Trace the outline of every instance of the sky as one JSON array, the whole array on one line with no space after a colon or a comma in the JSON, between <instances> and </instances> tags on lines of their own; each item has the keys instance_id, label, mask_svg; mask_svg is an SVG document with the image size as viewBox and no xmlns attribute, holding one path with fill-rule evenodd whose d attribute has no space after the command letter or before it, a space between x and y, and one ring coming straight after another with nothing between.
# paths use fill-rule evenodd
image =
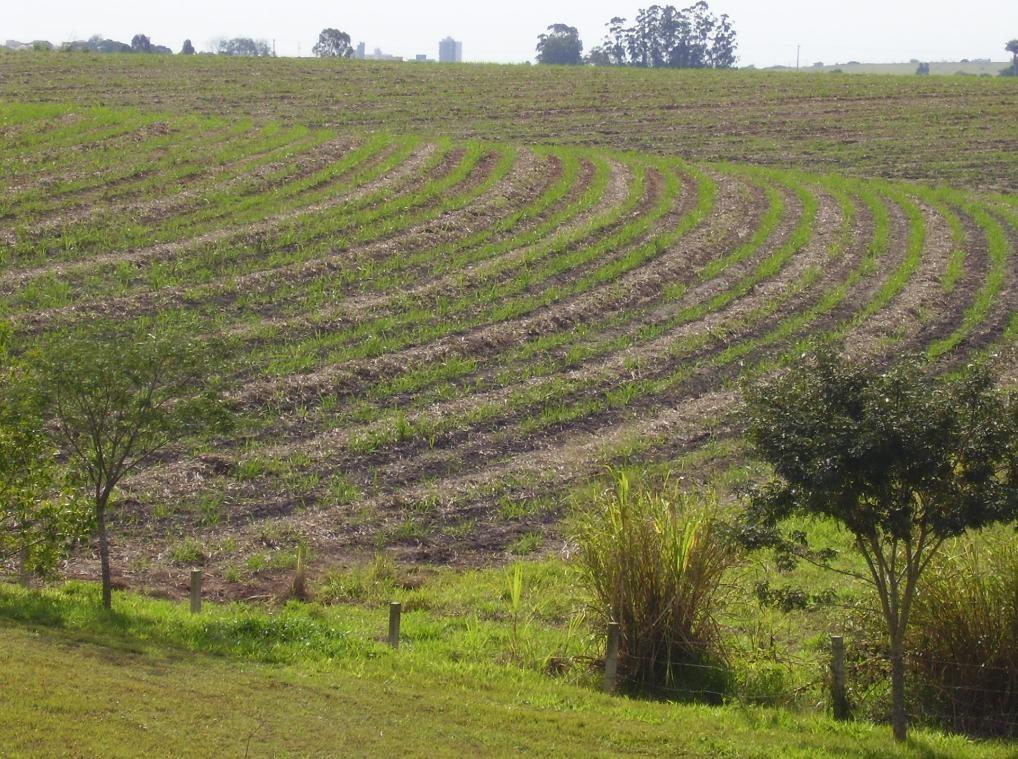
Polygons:
<instances>
[{"instance_id":1,"label":"sky","mask_svg":"<svg viewBox=\"0 0 1018 759\"><path fill-rule=\"evenodd\" d=\"M217 38L243 36L275 42L278 56L308 56L322 28L331 27L348 32L355 43L365 41L369 53L378 47L385 53L410 57L420 53L437 58L439 40L449 35L462 42L464 61L521 63L533 59L537 36L551 23L565 23L578 28L586 52L602 40L606 23L613 15L633 19L639 9L654 4L653 0L514 0L502 2L451 0L377 0L354 2L339 0L287 0L283 3L247 0L0 0L0 41L46 39L57 44L98 34L127 43L138 32L178 52L184 39L189 37L198 50L209 49ZM971 0L961 3L938 0L769 0L709 0L714 14L727 13L734 22L739 42L739 66L795 65L797 54L802 65L844 63L852 60L871 62L931 61L988 58L998 62L1010 59L1003 46L1018 35L1018 0ZM681 8L694 0L671 3Z\"/></svg>"}]
</instances>

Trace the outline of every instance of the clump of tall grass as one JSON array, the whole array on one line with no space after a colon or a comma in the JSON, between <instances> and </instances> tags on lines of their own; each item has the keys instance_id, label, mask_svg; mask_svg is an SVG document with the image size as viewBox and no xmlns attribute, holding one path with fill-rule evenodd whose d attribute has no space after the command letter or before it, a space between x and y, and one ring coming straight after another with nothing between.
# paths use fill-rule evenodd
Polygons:
<instances>
[{"instance_id":1,"label":"clump of tall grass","mask_svg":"<svg viewBox=\"0 0 1018 759\"><path fill-rule=\"evenodd\" d=\"M1009 529L1005 535L967 541L930 568L913 611L912 632L907 643L919 697L916 707L927 721L955 731L981 735L1018 736L1018 616L1018 547Z\"/></svg>"},{"instance_id":2,"label":"clump of tall grass","mask_svg":"<svg viewBox=\"0 0 1018 759\"><path fill-rule=\"evenodd\" d=\"M686 493L670 482L656 488L632 487L629 478L622 472L614 474L614 488L602 494L578 519L579 560L584 580L593 597L595 615L603 622L615 621L620 625L619 670L626 684L644 690L673 689L688 696L722 696L728 671L716 616L724 593L723 577L736 558L720 519L716 496L705 492Z\"/></svg>"}]
</instances>

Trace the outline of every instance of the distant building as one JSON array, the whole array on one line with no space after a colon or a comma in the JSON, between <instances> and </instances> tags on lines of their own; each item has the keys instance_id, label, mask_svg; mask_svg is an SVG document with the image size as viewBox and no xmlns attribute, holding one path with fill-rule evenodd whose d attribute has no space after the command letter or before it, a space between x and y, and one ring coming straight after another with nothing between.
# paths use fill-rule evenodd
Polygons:
<instances>
[{"instance_id":1,"label":"distant building","mask_svg":"<svg viewBox=\"0 0 1018 759\"><path fill-rule=\"evenodd\" d=\"M457 63L462 62L462 41L457 41L450 37L448 37L440 41L439 46L439 61L443 63Z\"/></svg>"},{"instance_id":2,"label":"distant building","mask_svg":"<svg viewBox=\"0 0 1018 759\"><path fill-rule=\"evenodd\" d=\"M415 57L415 61L418 62L426 62L429 60L426 54L417 54Z\"/></svg>"},{"instance_id":3,"label":"distant building","mask_svg":"<svg viewBox=\"0 0 1018 759\"><path fill-rule=\"evenodd\" d=\"M376 47L371 55L367 56L368 60L385 61L394 61L399 62L403 61L403 57L384 53L381 49Z\"/></svg>"},{"instance_id":4,"label":"distant building","mask_svg":"<svg viewBox=\"0 0 1018 759\"><path fill-rule=\"evenodd\" d=\"M363 42L359 42L353 54L354 59L361 60L386 61L403 61L402 57L384 53L381 49L376 47L372 53L366 53L366 44Z\"/></svg>"}]
</instances>

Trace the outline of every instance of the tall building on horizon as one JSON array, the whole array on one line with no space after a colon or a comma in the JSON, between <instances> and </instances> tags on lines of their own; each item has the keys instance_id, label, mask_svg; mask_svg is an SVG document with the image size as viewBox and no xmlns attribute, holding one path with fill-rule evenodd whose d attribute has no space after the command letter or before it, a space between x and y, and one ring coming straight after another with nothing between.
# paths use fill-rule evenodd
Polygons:
<instances>
[{"instance_id":1,"label":"tall building on horizon","mask_svg":"<svg viewBox=\"0 0 1018 759\"><path fill-rule=\"evenodd\" d=\"M439 61L443 63L458 63L462 62L462 42L454 40L452 37L447 37L439 42Z\"/></svg>"}]
</instances>

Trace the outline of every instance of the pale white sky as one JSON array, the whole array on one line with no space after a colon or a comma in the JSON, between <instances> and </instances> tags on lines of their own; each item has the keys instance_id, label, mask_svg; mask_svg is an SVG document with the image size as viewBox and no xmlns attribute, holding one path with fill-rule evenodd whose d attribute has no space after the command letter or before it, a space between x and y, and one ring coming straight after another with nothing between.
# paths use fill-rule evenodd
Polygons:
<instances>
[{"instance_id":1,"label":"pale white sky","mask_svg":"<svg viewBox=\"0 0 1018 759\"><path fill-rule=\"evenodd\" d=\"M126 42L137 32L177 51L186 37L200 50L209 48L216 37L246 36L276 42L278 55L308 55L322 27L334 27L349 32L354 42L364 41L369 49L409 57L421 53L437 58L438 41L449 34L462 42L465 61L520 62L533 58L537 36L551 23L562 22L578 27L586 51L602 40L606 22L616 14L632 20L638 9L653 4L653 0L512 0L505 2L450 0L374 0L367 2L312 0L259 1L249 0L0 0L0 41L44 39L57 43L98 34ZM801 63L893 62L910 60L1009 59L1003 45L1018 34L1018 0L969 0L965 3L929 0L709 0L714 14L729 13L739 34L739 65L795 65L797 45L801 45ZM682 8L694 0L671 3Z\"/></svg>"}]
</instances>

